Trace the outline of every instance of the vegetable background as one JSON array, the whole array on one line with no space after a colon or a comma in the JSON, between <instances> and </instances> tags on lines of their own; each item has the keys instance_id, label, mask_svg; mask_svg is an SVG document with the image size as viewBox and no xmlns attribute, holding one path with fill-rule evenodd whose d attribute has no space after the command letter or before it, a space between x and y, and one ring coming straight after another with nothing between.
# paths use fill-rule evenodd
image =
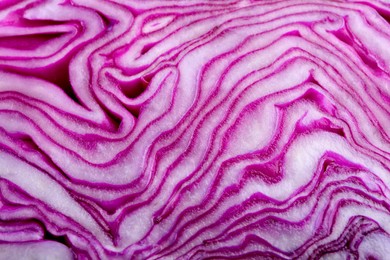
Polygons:
<instances>
[{"instance_id":1,"label":"vegetable background","mask_svg":"<svg viewBox=\"0 0 390 260\"><path fill-rule=\"evenodd\" d=\"M27 1L3 0L0 6L0 259L212 259L386 259L390 254L390 78L390 3L384 1L259 1L241 0L212 1L70 0Z\"/></svg>"}]
</instances>

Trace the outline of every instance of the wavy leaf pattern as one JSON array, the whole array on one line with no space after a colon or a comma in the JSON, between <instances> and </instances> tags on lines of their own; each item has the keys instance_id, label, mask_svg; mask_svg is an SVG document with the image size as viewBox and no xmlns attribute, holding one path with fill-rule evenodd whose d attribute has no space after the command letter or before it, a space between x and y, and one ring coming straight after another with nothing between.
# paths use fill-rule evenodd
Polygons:
<instances>
[{"instance_id":1,"label":"wavy leaf pattern","mask_svg":"<svg viewBox=\"0 0 390 260\"><path fill-rule=\"evenodd\" d=\"M68 0L26 1L6 0L0 4L0 258L22 258L33 252L39 257L55 259L386 259L390 254L390 78L390 4L383 1L325 1L315 0L259 1L239 0L214 1Z\"/></svg>"}]
</instances>

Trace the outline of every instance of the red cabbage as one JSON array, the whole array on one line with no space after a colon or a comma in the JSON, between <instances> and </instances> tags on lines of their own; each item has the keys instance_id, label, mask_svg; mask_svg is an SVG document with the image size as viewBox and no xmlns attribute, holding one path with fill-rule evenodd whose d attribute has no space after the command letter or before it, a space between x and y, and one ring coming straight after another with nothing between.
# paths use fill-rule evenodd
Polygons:
<instances>
[{"instance_id":1,"label":"red cabbage","mask_svg":"<svg viewBox=\"0 0 390 260\"><path fill-rule=\"evenodd\" d=\"M390 253L390 3L384 0L272 0L266 1L244 0L125 0L2 0L0 7L0 259L387 259Z\"/></svg>"}]
</instances>

